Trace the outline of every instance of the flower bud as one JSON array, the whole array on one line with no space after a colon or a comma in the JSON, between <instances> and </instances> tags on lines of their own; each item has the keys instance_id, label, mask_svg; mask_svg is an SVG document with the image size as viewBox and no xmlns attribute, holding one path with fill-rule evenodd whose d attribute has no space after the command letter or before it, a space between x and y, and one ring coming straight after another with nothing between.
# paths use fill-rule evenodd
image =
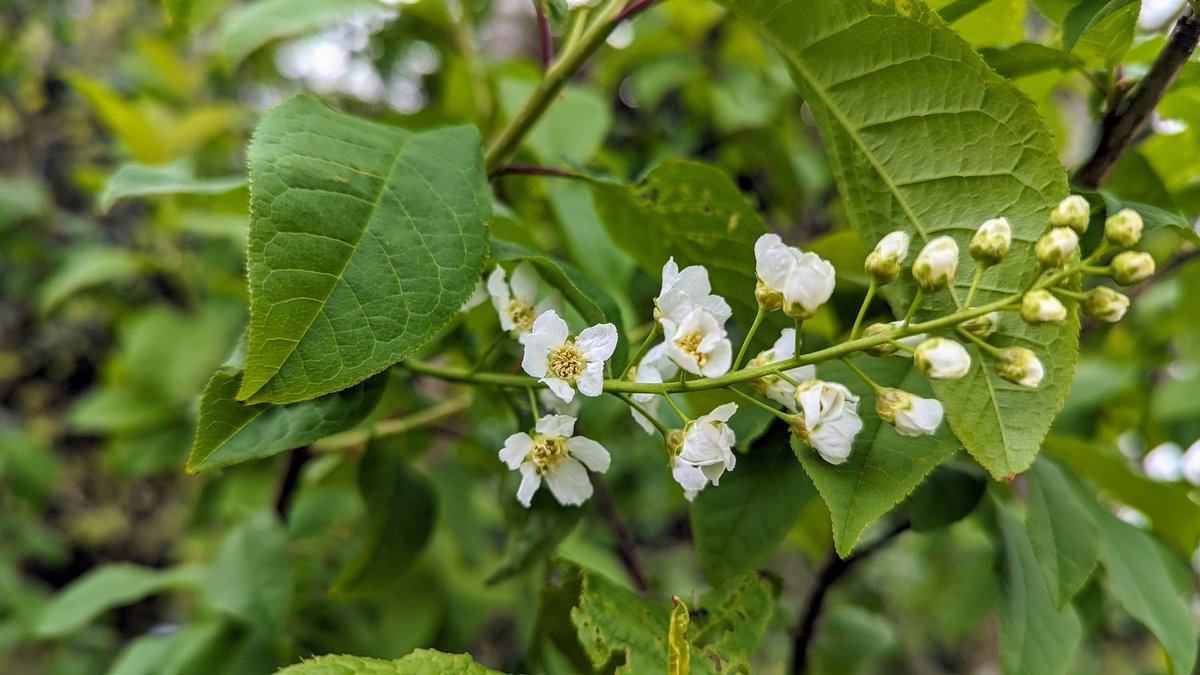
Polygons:
<instances>
[{"instance_id":1,"label":"flower bud","mask_svg":"<svg viewBox=\"0 0 1200 675\"><path fill-rule=\"evenodd\" d=\"M910 240L908 234L902 231L894 231L885 236L868 256L865 262L865 269L875 280L879 284L886 284L896 279L900 272L902 263L907 256Z\"/></svg>"},{"instance_id":2,"label":"flower bud","mask_svg":"<svg viewBox=\"0 0 1200 675\"><path fill-rule=\"evenodd\" d=\"M1020 312L1022 318L1027 322L1032 324L1045 323L1059 323L1065 320L1067 316L1067 309L1060 300L1047 290L1039 289L1027 292L1023 297Z\"/></svg>"},{"instance_id":3,"label":"flower bud","mask_svg":"<svg viewBox=\"0 0 1200 675\"><path fill-rule=\"evenodd\" d=\"M1088 292L1082 304L1082 308L1085 315L1097 320L1112 323L1120 321L1126 313L1130 303L1129 297L1105 286L1098 286Z\"/></svg>"},{"instance_id":4,"label":"flower bud","mask_svg":"<svg viewBox=\"0 0 1200 675\"><path fill-rule=\"evenodd\" d=\"M996 371L1002 378L1028 388L1037 388L1043 378L1044 370L1040 361L1031 350L1021 347L1009 347L1001 352L996 361Z\"/></svg>"},{"instance_id":5,"label":"flower bud","mask_svg":"<svg viewBox=\"0 0 1200 675\"><path fill-rule=\"evenodd\" d=\"M1138 243L1142 234L1144 223L1142 217L1132 209L1126 208L1107 218L1104 233L1107 240L1116 245L1124 247L1130 247Z\"/></svg>"},{"instance_id":6,"label":"flower bud","mask_svg":"<svg viewBox=\"0 0 1200 675\"><path fill-rule=\"evenodd\" d=\"M928 399L915 396L905 391L893 388L883 388L876 399L876 412L880 419L895 426L897 432L903 435L912 437L935 434L942 420L944 412L941 403L935 399Z\"/></svg>"},{"instance_id":7,"label":"flower bud","mask_svg":"<svg viewBox=\"0 0 1200 675\"><path fill-rule=\"evenodd\" d=\"M997 312L990 312L984 315L962 322L961 327L977 337L985 339L990 336L997 330L999 322L999 316Z\"/></svg>"},{"instance_id":8,"label":"flower bud","mask_svg":"<svg viewBox=\"0 0 1200 675\"><path fill-rule=\"evenodd\" d=\"M953 281L957 271L958 257L959 253L957 243L950 236L940 236L926 244L917 257L913 267L913 274L918 286L925 292L933 292L947 288Z\"/></svg>"},{"instance_id":9,"label":"flower bud","mask_svg":"<svg viewBox=\"0 0 1200 675\"><path fill-rule=\"evenodd\" d=\"M883 342L868 349L866 352L872 356L881 357L891 355L897 351L897 347L890 342ZM892 325L881 323L876 323L868 326L864 331L863 337L872 337L888 331L892 330Z\"/></svg>"},{"instance_id":10,"label":"flower bud","mask_svg":"<svg viewBox=\"0 0 1200 675\"><path fill-rule=\"evenodd\" d=\"M958 342L943 338L936 337L925 340L917 347L914 356L914 360L918 370L929 379L959 379L966 375L971 365L970 357L965 348Z\"/></svg>"},{"instance_id":11,"label":"flower bud","mask_svg":"<svg viewBox=\"0 0 1200 675\"><path fill-rule=\"evenodd\" d=\"M1054 228L1039 239L1035 247L1035 254L1040 267L1048 269L1060 267L1066 264L1079 253L1079 241L1078 234L1071 228Z\"/></svg>"},{"instance_id":12,"label":"flower bud","mask_svg":"<svg viewBox=\"0 0 1200 675\"><path fill-rule=\"evenodd\" d=\"M978 229L970 241L969 248L970 255L982 265L993 265L1001 262L1011 247L1011 228L1006 218L996 218L984 222Z\"/></svg>"},{"instance_id":13,"label":"flower bud","mask_svg":"<svg viewBox=\"0 0 1200 675\"><path fill-rule=\"evenodd\" d=\"M755 296L758 303L765 311L774 311L781 308L785 299L781 292L771 288L759 280L756 285Z\"/></svg>"},{"instance_id":14,"label":"flower bud","mask_svg":"<svg viewBox=\"0 0 1200 675\"><path fill-rule=\"evenodd\" d=\"M1139 251L1125 251L1115 256L1110 263L1112 270L1112 277L1117 283L1127 286L1143 281L1154 273L1156 268L1154 260L1148 253Z\"/></svg>"},{"instance_id":15,"label":"flower bud","mask_svg":"<svg viewBox=\"0 0 1200 675\"><path fill-rule=\"evenodd\" d=\"M1060 202L1050 214L1050 224L1056 228L1069 228L1080 234L1086 233L1090 216L1090 205L1084 197L1079 195L1071 195Z\"/></svg>"}]
</instances>

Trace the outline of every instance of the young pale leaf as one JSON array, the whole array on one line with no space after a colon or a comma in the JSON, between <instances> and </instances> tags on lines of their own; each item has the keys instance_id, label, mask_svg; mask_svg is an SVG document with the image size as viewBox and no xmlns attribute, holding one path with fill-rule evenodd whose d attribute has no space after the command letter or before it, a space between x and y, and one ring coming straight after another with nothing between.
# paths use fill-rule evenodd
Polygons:
<instances>
[{"instance_id":1,"label":"young pale leaf","mask_svg":"<svg viewBox=\"0 0 1200 675\"><path fill-rule=\"evenodd\" d=\"M1095 520L1076 496L1060 469L1054 463L1042 458L1031 467L1026 524L1035 557L1057 607L1063 608L1090 577L1099 556L1099 529Z\"/></svg>"},{"instance_id":2,"label":"young pale leaf","mask_svg":"<svg viewBox=\"0 0 1200 675\"><path fill-rule=\"evenodd\" d=\"M367 508L367 534L361 549L343 568L332 590L335 595L345 597L365 597L381 591L402 577L423 549L433 529L437 508L435 492L428 479L412 470L401 456L373 443L362 458L358 474L359 489Z\"/></svg>"},{"instance_id":3,"label":"young pale leaf","mask_svg":"<svg viewBox=\"0 0 1200 675\"><path fill-rule=\"evenodd\" d=\"M475 675L502 675L497 671L491 670L475 662L470 655L448 654L429 649L419 649L401 659L390 661L346 655L330 655L320 656L280 670L276 675L432 675L436 674Z\"/></svg>"},{"instance_id":4,"label":"young pale leaf","mask_svg":"<svg viewBox=\"0 0 1200 675\"><path fill-rule=\"evenodd\" d=\"M101 614L111 609L129 604L164 590L195 585L199 582L199 567L189 567L161 570L130 564L119 563L96 568L73 582L49 602L35 627L38 636L44 638L59 638L78 631Z\"/></svg>"},{"instance_id":5,"label":"young pale leaf","mask_svg":"<svg viewBox=\"0 0 1200 675\"><path fill-rule=\"evenodd\" d=\"M252 188L248 262L251 298L247 363L238 399L252 402L290 403L345 389L399 361L436 335L456 314L474 290L487 254L486 221L491 211L479 134L473 127L456 127L415 134L336 112L308 97L296 96L269 112L259 125L249 151Z\"/></svg>"},{"instance_id":6,"label":"young pale leaf","mask_svg":"<svg viewBox=\"0 0 1200 675\"><path fill-rule=\"evenodd\" d=\"M1044 581L1026 530L1020 520L1000 500L994 500L1000 531L997 555L1002 589L999 613L1001 659L1004 675L1025 675L1031 673L1054 675L1068 671L1081 637L1081 624L1072 606L1057 609Z\"/></svg>"},{"instance_id":7,"label":"young pale leaf","mask_svg":"<svg viewBox=\"0 0 1200 675\"><path fill-rule=\"evenodd\" d=\"M677 597L673 597L669 623L667 646L667 675L690 675L690 646L687 639L687 633L690 622L690 617L687 605Z\"/></svg>"},{"instance_id":8,"label":"young pale leaf","mask_svg":"<svg viewBox=\"0 0 1200 675\"><path fill-rule=\"evenodd\" d=\"M840 556L848 557L868 526L885 514L915 489L932 470L959 450L961 446L944 423L933 436L911 437L900 435L891 425L881 422L875 412L875 396L849 369L839 363L823 364L819 371L822 378L846 384L861 397L858 408L864 427L856 438L848 460L840 465L831 465L796 437L791 440L793 450L829 508L831 515L835 548ZM879 361L859 361L879 385L899 388L919 396L930 396L927 382L913 369L908 359L890 359Z\"/></svg>"},{"instance_id":9,"label":"young pale leaf","mask_svg":"<svg viewBox=\"0 0 1200 675\"><path fill-rule=\"evenodd\" d=\"M97 208L100 213L105 213L119 200L132 197L172 194L196 194L207 195L224 193L246 185L246 179L241 175L215 178L197 178L191 160L181 160L167 165L154 166L132 163L122 165L110 177L97 202Z\"/></svg>"},{"instance_id":10,"label":"young pale leaf","mask_svg":"<svg viewBox=\"0 0 1200 675\"><path fill-rule=\"evenodd\" d=\"M293 591L293 577L288 550L287 532L271 514L264 513L253 517L230 533L220 547L210 566L203 587L205 596L211 606L247 625L274 633L282 631L284 622L290 611Z\"/></svg>"},{"instance_id":11,"label":"young pale leaf","mask_svg":"<svg viewBox=\"0 0 1200 675\"><path fill-rule=\"evenodd\" d=\"M761 442L750 452L739 459L736 471L723 476L719 487L702 491L691 505L691 525L697 552L708 580L715 585L764 563L778 546L815 493L811 482L786 446L788 433L784 432L772 436L772 442Z\"/></svg>"},{"instance_id":12,"label":"young pale leaf","mask_svg":"<svg viewBox=\"0 0 1200 675\"><path fill-rule=\"evenodd\" d=\"M672 255L681 268L698 263L708 268L714 292L725 297L738 317L747 327L757 308L754 298L756 281L753 243L767 231L761 218L748 202L728 175L715 167L685 160L668 160L652 170L641 184L627 188L597 181L591 184L597 210L613 240L645 269L656 275Z\"/></svg>"},{"instance_id":13,"label":"young pale leaf","mask_svg":"<svg viewBox=\"0 0 1200 675\"><path fill-rule=\"evenodd\" d=\"M784 4L771 0L722 0L737 15L753 23L783 55L821 130L850 219L872 243L896 228L914 233L916 246L937 236L950 235L958 241L961 257L954 289L929 298L920 317L943 315L960 307L973 274L967 244L975 229L986 220L1004 215L1013 227L1013 247L1004 261L987 272L976 298L980 305L1026 288L1037 274L1031 243L1047 228L1049 208L1067 194L1067 180L1051 139L1033 103L987 67L980 57L921 2L886 0L798 0ZM999 345L1018 344L1033 349L1048 371L1039 389L1025 389L998 377L988 356L970 345L973 367L965 379L935 382L934 390L944 403L949 424L968 450L996 479L1022 472L1032 464L1050 424L1066 397L1076 357L1078 322L1073 315L1065 324L1034 326L1005 319L993 341ZM903 315L915 290L909 279L886 287L893 310Z\"/></svg>"}]
</instances>

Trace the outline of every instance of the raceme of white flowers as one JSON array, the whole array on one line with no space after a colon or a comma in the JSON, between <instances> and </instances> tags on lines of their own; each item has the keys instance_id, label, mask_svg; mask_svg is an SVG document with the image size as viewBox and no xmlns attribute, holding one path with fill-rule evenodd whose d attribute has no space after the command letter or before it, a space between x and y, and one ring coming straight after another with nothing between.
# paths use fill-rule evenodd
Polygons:
<instances>
[{"instance_id":1,"label":"raceme of white flowers","mask_svg":"<svg viewBox=\"0 0 1200 675\"><path fill-rule=\"evenodd\" d=\"M727 300L713 293L708 271L702 264L680 268L672 257L663 265L661 290L654 300L652 328L642 345L618 376L608 362L617 348L618 330L612 323L593 325L574 335L564 317L560 291L548 287L530 262L520 262L508 272L498 265L464 308L464 312L490 296L501 327L523 346L522 370L546 387L530 397L536 422L532 430L511 435L500 452L500 460L522 475L516 498L527 507L543 481L561 505L579 505L593 494L588 472L605 473L611 457L600 443L574 434L578 405L575 393L592 398L603 394L607 376L625 382L616 393L628 403L634 420L647 434L662 433L669 470L689 500L736 468L735 434L728 424L740 406L729 402L693 419L675 403L664 384L693 378L727 378L726 388L742 383L763 400L734 389L734 393L786 421L796 437L830 465L848 462L863 426L858 396L842 383L819 379L815 365L801 361L799 327L832 298L836 280L834 266L816 254L786 244L777 234L765 234L754 245L758 316L737 353L726 326L733 313ZM1073 194L1050 211L1048 231L1032 247L1041 275L1024 293L976 311L974 295L986 270L1002 263L1013 245L1013 226L1003 217L989 219L975 229L963 258L956 240L943 234L924 243L911 263L911 280L918 289L906 318L859 328L860 316L848 338L869 355L911 357L915 369L930 380L956 380L987 366L979 361L990 358L996 375L1023 388L1038 388L1048 372L1032 349L1005 343L1003 314L1010 312L1029 324L1061 324L1077 309L1095 321L1118 322L1129 309L1129 297L1102 284L1079 290L1080 275L1109 276L1119 285L1137 284L1155 273L1155 261L1148 253L1126 250L1137 243L1145 226L1139 214L1127 208L1106 218L1102 243L1088 255L1081 252L1079 235L1086 232L1093 210L1085 198ZM874 393L876 416L903 436L918 437L937 433L946 414L940 401L876 383L847 361ZM874 289L901 279L912 241L907 233L898 231L884 235L863 263ZM955 324L930 320L922 332L909 327L925 294L951 293L965 316ZM781 330L773 344L742 362L755 331L776 310L796 324ZM975 263L974 278L963 302L956 284L962 262ZM678 415L682 427L671 428L660 416ZM540 408L553 412L538 418ZM757 372L736 376L747 368Z\"/></svg>"}]
</instances>

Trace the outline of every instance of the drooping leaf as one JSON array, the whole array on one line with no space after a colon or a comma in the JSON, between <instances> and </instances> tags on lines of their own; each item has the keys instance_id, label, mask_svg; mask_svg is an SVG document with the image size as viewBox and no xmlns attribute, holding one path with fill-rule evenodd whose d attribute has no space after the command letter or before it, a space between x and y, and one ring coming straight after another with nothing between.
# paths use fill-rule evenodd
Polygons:
<instances>
[{"instance_id":1,"label":"drooping leaf","mask_svg":"<svg viewBox=\"0 0 1200 675\"><path fill-rule=\"evenodd\" d=\"M242 176L228 176L216 178L197 178L192 163L188 160L180 160L169 164L156 166L133 163L124 164L112 174L98 199L97 210L104 214L119 200L131 197L171 194L195 194L208 195L225 193L245 185L246 179Z\"/></svg>"},{"instance_id":2,"label":"drooping leaf","mask_svg":"<svg viewBox=\"0 0 1200 675\"><path fill-rule=\"evenodd\" d=\"M1099 529L1095 520L1078 498L1059 468L1044 458L1036 462L1030 471L1026 525L1035 556L1057 607L1063 608L1090 577L1099 556Z\"/></svg>"},{"instance_id":3,"label":"drooping leaf","mask_svg":"<svg viewBox=\"0 0 1200 675\"><path fill-rule=\"evenodd\" d=\"M1053 675L1067 672L1081 638L1081 625L1073 607L1069 605L1060 610L1056 608L1037 563L1029 537L1021 521L1000 500L995 504L1000 533L997 555L1002 589L999 613L1001 662L1005 675L1024 675L1030 673Z\"/></svg>"},{"instance_id":4,"label":"drooping leaf","mask_svg":"<svg viewBox=\"0 0 1200 675\"><path fill-rule=\"evenodd\" d=\"M759 566L775 551L815 492L811 482L786 446L789 433L785 431L771 436L769 442L761 442L747 454L739 458L736 470L722 477L720 488L704 490L697 496L690 509L692 530L698 556L708 579L715 584Z\"/></svg>"},{"instance_id":5,"label":"drooping leaf","mask_svg":"<svg viewBox=\"0 0 1200 675\"><path fill-rule=\"evenodd\" d=\"M437 506L433 487L425 477L415 472L398 454L376 444L370 444L361 461L358 478L360 492L367 508L367 535L359 551L342 569L332 590L334 594L346 597L368 596L387 588L403 575L421 553L433 529Z\"/></svg>"},{"instance_id":6,"label":"drooping leaf","mask_svg":"<svg viewBox=\"0 0 1200 675\"><path fill-rule=\"evenodd\" d=\"M390 661L346 655L323 655L277 671L277 675L502 675L497 671L491 670L475 662L470 655L448 654L429 649L419 649L401 659Z\"/></svg>"},{"instance_id":7,"label":"drooping leaf","mask_svg":"<svg viewBox=\"0 0 1200 675\"><path fill-rule=\"evenodd\" d=\"M387 375L378 375L348 389L305 401L280 405L268 403L246 404L238 402L236 398L243 374L244 349L238 349L233 358L212 376L202 394L195 437L186 469L192 473L219 468L266 457L306 445L332 434L351 428L367 416L378 402L386 386Z\"/></svg>"},{"instance_id":8,"label":"drooping leaf","mask_svg":"<svg viewBox=\"0 0 1200 675\"><path fill-rule=\"evenodd\" d=\"M908 502L908 513L913 530L919 532L934 530L954 524L971 513L982 499L987 483L985 474L976 469L947 462L938 466L913 493Z\"/></svg>"},{"instance_id":9,"label":"drooping leaf","mask_svg":"<svg viewBox=\"0 0 1200 675\"><path fill-rule=\"evenodd\" d=\"M451 320L473 291L488 252L485 222L491 210L478 131L470 127L455 127L416 134L338 113L302 95L274 108L261 122L249 150L252 191L248 263L251 294L249 343L245 375L237 398L251 402L290 403L345 389L392 365L427 342Z\"/></svg>"},{"instance_id":10,"label":"drooping leaf","mask_svg":"<svg viewBox=\"0 0 1200 675\"><path fill-rule=\"evenodd\" d=\"M108 610L133 603L143 598L169 589L193 586L198 583L200 569L196 567L183 567L164 570L123 563L100 566L73 582L53 599L46 607L35 628L36 633L42 638L57 638L74 633Z\"/></svg>"},{"instance_id":11,"label":"drooping leaf","mask_svg":"<svg viewBox=\"0 0 1200 675\"><path fill-rule=\"evenodd\" d=\"M864 426L856 438L848 460L840 465L829 464L803 442L793 437L792 448L830 510L835 548L842 557L848 556L868 526L885 514L915 489L932 470L959 450L961 446L944 423L933 436L914 438L900 435L892 426L881 422L875 412L875 396L849 369L839 363L822 364L818 372L823 379L844 383L860 396L858 407ZM861 362L879 385L896 387L919 396L929 396L928 384L904 358Z\"/></svg>"},{"instance_id":12,"label":"drooping leaf","mask_svg":"<svg viewBox=\"0 0 1200 675\"><path fill-rule=\"evenodd\" d=\"M767 230L762 220L727 174L714 167L686 160L668 160L652 170L639 185L629 188L596 181L591 186L597 211L614 241L646 270L656 275L672 255L680 268L700 263L708 268L714 292L728 299L736 315L748 326L756 311L754 292L756 283L753 244Z\"/></svg>"},{"instance_id":13,"label":"drooping leaf","mask_svg":"<svg viewBox=\"0 0 1200 675\"><path fill-rule=\"evenodd\" d=\"M873 243L891 230L902 229L915 235L914 249L936 236L949 235L957 240L961 253L954 293L940 293L927 301L920 317L943 315L959 308L974 271L966 246L975 228L987 219L1005 216L1013 227L1013 248L1005 260L986 273L977 298L980 305L1026 288L1037 273L1031 244L1046 229L1049 208L1067 193L1066 177L1048 133L1033 104L994 72L926 6L914 0L851 0L833 3L821 1L723 0L735 14L755 24L784 57L821 130L851 222ZM1077 319L1059 325L1033 327L1006 316L992 341L1000 346L1019 344L1034 350L1048 370L1038 390L1024 389L997 376L988 357L974 346L967 346L974 360L970 373L961 380L935 382L934 391L945 405L949 424L971 454L997 479L1022 472L1030 465L1069 388L1077 347ZM915 288L909 279L885 288L894 311L904 314Z\"/></svg>"},{"instance_id":14,"label":"drooping leaf","mask_svg":"<svg viewBox=\"0 0 1200 675\"><path fill-rule=\"evenodd\" d=\"M280 632L291 608L293 589L293 576L288 550L287 532L272 514L264 513L253 517L228 534L210 565L203 588L206 599L213 607L245 624L275 633Z\"/></svg>"},{"instance_id":15,"label":"drooping leaf","mask_svg":"<svg viewBox=\"0 0 1200 675\"><path fill-rule=\"evenodd\" d=\"M303 34L332 26L358 16L388 13L388 5L380 0L257 0L234 9L225 16L219 30L219 52L228 66L233 67L255 51L272 41Z\"/></svg>"}]
</instances>

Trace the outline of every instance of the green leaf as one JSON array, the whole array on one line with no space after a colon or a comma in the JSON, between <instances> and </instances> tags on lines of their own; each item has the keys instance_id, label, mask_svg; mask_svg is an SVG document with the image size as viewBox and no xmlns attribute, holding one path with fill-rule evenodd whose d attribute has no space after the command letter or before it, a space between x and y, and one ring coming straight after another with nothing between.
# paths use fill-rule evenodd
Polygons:
<instances>
[{"instance_id":1,"label":"green leaf","mask_svg":"<svg viewBox=\"0 0 1200 675\"><path fill-rule=\"evenodd\" d=\"M981 49L979 53L994 71L1008 79L1014 79L1051 70L1068 71L1081 66L1079 61L1063 50L1033 42L1023 42L1007 46Z\"/></svg>"},{"instance_id":2,"label":"green leaf","mask_svg":"<svg viewBox=\"0 0 1200 675\"><path fill-rule=\"evenodd\" d=\"M203 588L205 596L211 606L249 626L275 633L282 631L284 622L290 611L293 591L293 578L286 531L276 520L273 514L263 513L252 518L227 535L210 566Z\"/></svg>"},{"instance_id":3,"label":"green leaf","mask_svg":"<svg viewBox=\"0 0 1200 675\"><path fill-rule=\"evenodd\" d=\"M1002 503L996 500L996 511L1001 535L998 542L998 561L1002 589L999 612L1001 660L1004 674L1021 675L1033 673L1052 675L1067 672L1081 638L1081 625L1073 607L1069 605L1061 610L1057 609L1042 576L1028 535L1020 520Z\"/></svg>"},{"instance_id":4,"label":"green leaf","mask_svg":"<svg viewBox=\"0 0 1200 675\"><path fill-rule=\"evenodd\" d=\"M504 261L526 261L533 265L544 280L562 292L564 297L588 324L613 323L619 326L622 322L619 308L614 300L604 291L569 265L535 253L510 242L494 239L491 243L491 258ZM613 364L624 364L627 357L628 346L623 334L618 339L616 350L611 360Z\"/></svg>"},{"instance_id":5,"label":"green leaf","mask_svg":"<svg viewBox=\"0 0 1200 675\"><path fill-rule=\"evenodd\" d=\"M722 0L735 14L755 24L784 56L824 138L850 220L872 243L897 228L915 234L915 249L936 236L951 235L962 251L954 293L940 293L926 301L921 317L941 316L958 308L974 273L966 246L976 227L987 219L1004 215L1013 226L1013 247L1006 260L985 274L977 300L981 305L1026 288L1037 274L1032 244L1047 227L1049 208L1067 194L1066 176L1049 135L1033 103L995 73L929 9L916 0L849 0L833 3L820 0ZM961 380L935 382L934 391L945 406L950 426L972 455L997 479L1021 472L1031 466L1049 426L1067 396L1076 357L1078 322L1074 316L1064 324L1034 327L1006 315L993 342L1001 346L1017 343L1034 350L1048 370L1038 390L1025 389L1000 378L977 347L968 345L974 361L970 373ZM893 310L903 315L915 290L910 279L886 287Z\"/></svg>"},{"instance_id":6,"label":"green leaf","mask_svg":"<svg viewBox=\"0 0 1200 675\"><path fill-rule=\"evenodd\" d=\"M510 523L505 555L499 567L487 577L486 583L494 584L531 570L535 564L549 557L563 540L572 532L582 517L583 509L560 506L545 490L540 490L535 496L530 508L515 512L515 519ZM515 490L515 482L511 491L505 490L505 495L511 495Z\"/></svg>"},{"instance_id":7,"label":"green leaf","mask_svg":"<svg viewBox=\"0 0 1200 675\"><path fill-rule=\"evenodd\" d=\"M1196 245L1200 245L1200 234L1184 214L1176 210L1170 210L1144 203L1140 203L1121 199L1106 191L1102 191L1107 213L1111 215L1125 208L1130 208L1138 212L1143 218L1146 233L1160 229L1167 229Z\"/></svg>"},{"instance_id":8,"label":"green leaf","mask_svg":"<svg viewBox=\"0 0 1200 675\"><path fill-rule=\"evenodd\" d=\"M771 441L758 443L752 451L740 458L736 470L723 476L719 489L704 490L697 496L690 509L692 530L697 552L707 577L713 583L718 583L747 571L765 562L775 551L815 492L811 482L786 446L789 433L784 431L770 437Z\"/></svg>"},{"instance_id":9,"label":"green leaf","mask_svg":"<svg viewBox=\"0 0 1200 675\"><path fill-rule=\"evenodd\" d=\"M165 590L193 586L199 582L199 567L183 567L166 570L154 569L126 563L99 566L73 582L53 598L46 607L34 630L42 638L58 638L77 632L106 611L132 603Z\"/></svg>"},{"instance_id":10,"label":"green leaf","mask_svg":"<svg viewBox=\"0 0 1200 675\"><path fill-rule=\"evenodd\" d=\"M258 0L234 9L225 16L219 31L219 51L225 63L232 67L263 46L272 41L315 31L367 14L384 14L388 12L387 4L378 0Z\"/></svg>"},{"instance_id":11,"label":"green leaf","mask_svg":"<svg viewBox=\"0 0 1200 675\"><path fill-rule=\"evenodd\" d=\"M556 165L561 163L580 164L588 161L600 148L612 123L610 104L592 91L576 86L566 86L558 97L554 105L541 119L525 139L525 143L541 161ZM537 80L504 78L499 81L499 98L506 116L513 117L538 86Z\"/></svg>"},{"instance_id":12,"label":"green leaf","mask_svg":"<svg viewBox=\"0 0 1200 675\"><path fill-rule=\"evenodd\" d=\"M139 254L127 250L105 246L92 246L68 252L65 260L38 289L38 309L44 315L50 313L66 300L79 292L105 284L132 279L152 267L149 260Z\"/></svg>"},{"instance_id":13,"label":"green leaf","mask_svg":"<svg viewBox=\"0 0 1200 675\"><path fill-rule=\"evenodd\" d=\"M1062 37L1064 49L1069 52L1075 47L1083 36L1096 27L1107 18L1126 8L1133 6L1136 11L1130 12L1131 20L1136 21L1137 14L1136 8L1140 6L1140 0L1084 0L1068 12L1062 24Z\"/></svg>"},{"instance_id":14,"label":"green leaf","mask_svg":"<svg viewBox=\"0 0 1200 675\"><path fill-rule=\"evenodd\" d=\"M951 463L946 463L936 467L926 480L914 491L908 502L908 514L914 531L921 532L935 530L954 524L974 511L981 500L987 485L986 475L976 469Z\"/></svg>"},{"instance_id":15,"label":"green leaf","mask_svg":"<svg viewBox=\"0 0 1200 675\"><path fill-rule=\"evenodd\" d=\"M756 281L753 244L767 230L761 218L726 173L714 167L686 160L668 160L652 170L638 186L626 187L597 182L591 184L597 210L613 240L647 271L657 277L669 257L674 257L680 268L701 263L708 268L714 292L727 298L739 320L748 326L757 309L754 299Z\"/></svg>"},{"instance_id":16,"label":"green leaf","mask_svg":"<svg viewBox=\"0 0 1200 675\"><path fill-rule=\"evenodd\" d=\"M401 456L376 444L371 444L361 461L358 477L359 489L367 509L367 534L360 551L342 568L331 592L340 597L366 597L387 588L406 572L422 551L430 536L435 522L437 506L435 492L428 479L412 470Z\"/></svg>"},{"instance_id":17,"label":"green leaf","mask_svg":"<svg viewBox=\"0 0 1200 675\"><path fill-rule=\"evenodd\" d=\"M881 422L875 412L875 396L850 370L840 363L822 364L819 373L822 378L851 385L851 389L862 398L857 406L864 425L856 438L848 460L840 465L829 464L800 440L792 438L792 448L830 510L835 547L840 557L848 556L867 528L913 491L935 467L953 455L961 446L944 423L933 436L916 438L900 435L893 426ZM879 385L899 388L919 396L928 396L929 385L912 367L907 359L860 361Z\"/></svg>"},{"instance_id":18,"label":"green leaf","mask_svg":"<svg viewBox=\"0 0 1200 675\"><path fill-rule=\"evenodd\" d=\"M1057 607L1063 608L1089 579L1099 557L1099 529L1095 520L1076 496L1073 489L1058 467L1048 460L1040 459L1030 470L1029 491L1027 501L1026 525L1036 559Z\"/></svg>"},{"instance_id":19,"label":"green leaf","mask_svg":"<svg viewBox=\"0 0 1200 675\"><path fill-rule=\"evenodd\" d=\"M425 344L450 321L473 292L487 256L486 221L491 211L479 134L473 127L455 127L416 134L338 113L302 95L275 108L261 121L249 150L252 188L248 262L251 299L247 365L238 398L252 402L290 403L345 389L392 365Z\"/></svg>"},{"instance_id":20,"label":"green leaf","mask_svg":"<svg viewBox=\"0 0 1200 675\"><path fill-rule=\"evenodd\" d=\"M309 400L284 405L239 403L236 397L243 375L244 349L239 349L233 358L213 375L202 394L195 438L188 460L187 470L193 473L224 467L270 456L307 445L327 436L350 428L362 421L376 406L386 386L387 376L383 374L371 378L351 388Z\"/></svg>"},{"instance_id":21,"label":"green leaf","mask_svg":"<svg viewBox=\"0 0 1200 675\"><path fill-rule=\"evenodd\" d=\"M690 622L690 617L687 606L684 602L677 597L673 597L669 622L667 646L667 675L690 675L690 646L687 639L687 633Z\"/></svg>"},{"instance_id":22,"label":"green leaf","mask_svg":"<svg viewBox=\"0 0 1200 675\"><path fill-rule=\"evenodd\" d=\"M757 573L748 573L727 581L702 596L700 606L704 613L698 615L694 622L692 644L700 649L700 658L693 658L693 666L696 671L708 672L708 664L719 665L714 669L719 673L738 672L751 673L755 654L766 633L780 589L778 585L765 575Z\"/></svg>"},{"instance_id":23,"label":"green leaf","mask_svg":"<svg viewBox=\"0 0 1200 675\"><path fill-rule=\"evenodd\" d=\"M186 159L159 166L150 166L134 163L124 164L112 174L98 200L97 208L100 213L107 213L117 201L131 197L171 194L195 194L208 195L225 193L246 185L246 179L242 176L229 176L217 178L196 178L192 161Z\"/></svg>"},{"instance_id":24,"label":"green leaf","mask_svg":"<svg viewBox=\"0 0 1200 675\"><path fill-rule=\"evenodd\" d=\"M468 655L452 655L429 649L420 649L400 659L391 661L345 655L324 655L277 671L279 675L500 675L498 671L492 670L478 664Z\"/></svg>"}]
</instances>

